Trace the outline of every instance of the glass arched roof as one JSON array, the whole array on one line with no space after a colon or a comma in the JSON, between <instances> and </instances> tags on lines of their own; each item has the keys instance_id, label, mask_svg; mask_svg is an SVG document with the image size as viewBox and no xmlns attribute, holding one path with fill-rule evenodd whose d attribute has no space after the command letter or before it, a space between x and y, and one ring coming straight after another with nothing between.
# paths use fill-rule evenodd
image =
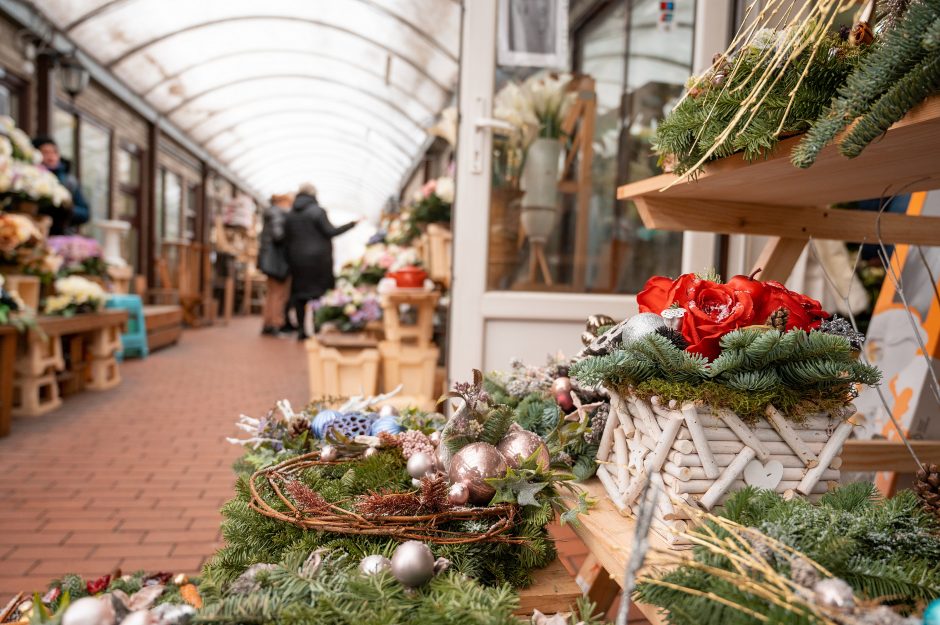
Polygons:
<instances>
[{"instance_id":1,"label":"glass arched roof","mask_svg":"<svg viewBox=\"0 0 940 625\"><path fill-rule=\"evenodd\" d=\"M199 0L43 0L44 10L63 32L243 180L264 194L292 191L303 181L315 182L326 205L365 216L378 214L388 197L396 194L403 179L426 144L426 130L451 101L458 75L460 0Z\"/></svg>"}]
</instances>

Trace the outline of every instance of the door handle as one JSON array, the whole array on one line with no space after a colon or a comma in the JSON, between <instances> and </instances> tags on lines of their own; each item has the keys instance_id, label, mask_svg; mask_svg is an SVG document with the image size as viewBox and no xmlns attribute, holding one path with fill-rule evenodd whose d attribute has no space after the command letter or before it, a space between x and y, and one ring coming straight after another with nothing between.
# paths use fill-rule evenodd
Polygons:
<instances>
[{"instance_id":1,"label":"door handle","mask_svg":"<svg viewBox=\"0 0 940 625\"><path fill-rule=\"evenodd\" d=\"M488 134L495 130L512 131L513 127L510 123L490 116L489 101L483 97L477 97L476 102L479 115L474 122L474 130L473 151L471 167L471 174L480 175L484 173L484 150L487 145Z\"/></svg>"}]
</instances>

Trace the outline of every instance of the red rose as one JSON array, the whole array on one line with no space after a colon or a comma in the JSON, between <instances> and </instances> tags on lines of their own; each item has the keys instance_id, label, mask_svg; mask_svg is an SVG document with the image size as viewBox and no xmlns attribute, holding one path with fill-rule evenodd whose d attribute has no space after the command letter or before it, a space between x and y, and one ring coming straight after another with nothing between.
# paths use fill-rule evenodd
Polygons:
<instances>
[{"instance_id":1,"label":"red rose","mask_svg":"<svg viewBox=\"0 0 940 625\"><path fill-rule=\"evenodd\" d=\"M683 336L689 344L687 351L700 354L711 360L717 357L720 352L719 339L732 330L755 324L755 307L753 299L747 291L737 290L732 286L699 279L691 292L692 297L685 305L687 312L683 318L682 327Z\"/></svg>"},{"instance_id":2,"label":"red rose","mask_svg":"<svg viewBox=\"0 0 940 625\"><path fill-rule=\"evenodd\" d=\"M775 281L763 282L764 288L757 317L757 323L764 323L771 314L781 307L786 308L789 312L786 330L797 328L808 330L816 328L820 325L821 321L831 316L822 309L820 302L804 295L787 289L783 284Z\"/></svg>"},{"instance_id":3,"label":"red rose","mask_svg":"<svg viewBox=\"0 0 940 625\"><path fill-rule=\"evenodd\" d=\"M656 277L649 280L637 298L640 311L660 314L666 309L675 304L687 310L682 322L682 333L689 345L687 351L700 354L712 360L720 353L719 338L734 329L755 323L755 304L752 295L753 285L746 289L743 285L721 284L702 279L694 274L684 274L674 281L663 277ZM758 282L750 281L759 286Z\"/></svg>"},{"instance_id":4,"label":"red rose","mask_svg":"<svg viewBox=\"0 0 940 625\"><path fill-rule=\"evenodd\" d=\"M636 296L640 312L651 312L657 314L675 304L684 308L686 303L692 298L694 289L701 280L694 274L682 274L678 279L674 280L667 277L658 276L649 279L641 292Z\"/></svg>"}]
</instances>

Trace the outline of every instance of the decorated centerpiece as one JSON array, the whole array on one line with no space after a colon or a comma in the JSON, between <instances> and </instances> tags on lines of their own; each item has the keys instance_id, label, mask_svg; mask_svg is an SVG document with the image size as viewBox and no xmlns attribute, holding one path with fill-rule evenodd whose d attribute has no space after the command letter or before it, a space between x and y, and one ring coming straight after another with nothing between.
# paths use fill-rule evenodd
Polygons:
<instances>
[{"instance_id":1,"label":"decorated centerpiece","mask_svg":"<svg viewBox=\"0 0 940 625\"><path fill-rule=\"evenodd\" d=\"M611 395L611 410L597 451L598 475L615 505L627 515L648 480L667 492L654 525L666 536L672 529L682 529L683 505L694 505L709 510L723 502L731 492L747 485L815 499L839 481L840 451L853 428L855 385L879 383L879 370L855 360L862 338L843 320L830 320L817 301L789 290L779 283L739 275L722 284L717 277L687 274L675 279L653 277L638 297L640 313L611 328L588 346L590 355L573 366L572 376L586 384L601 384Z\"/></svg>"},{"instance_id":2,"label":"decorated centerpiece","mask_svg":"<svg viewBox=\"0 0 940 625\"><path fill-rule=\"evenodd\" d=\"M379 242L375 242L367 247L362 257L346 264L340 272L339 278L346 281L355 286L377 285L387 274L408 266L417 266L421 263L414 248Z\"/></svg>"}]
</instances>

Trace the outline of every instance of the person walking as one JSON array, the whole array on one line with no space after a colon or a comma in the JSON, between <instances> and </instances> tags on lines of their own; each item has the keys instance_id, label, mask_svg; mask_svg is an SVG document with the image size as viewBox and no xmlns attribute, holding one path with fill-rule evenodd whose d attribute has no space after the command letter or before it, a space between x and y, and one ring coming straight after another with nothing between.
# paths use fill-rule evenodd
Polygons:
<instances>
[{"instance_id":1,"label":"person walking","mask_svg":"<svg viewBox=\"0 0 940 625\"><path fill-rule=\"evenodd\" d=\"M79 226L89 221L91 212L80 185L76 177L70 173L70 163L61 157L57 144L53 138L48 136L38 136L33 139L33 146L39 150L42 157L42 166L57 177L59 181L69 192L72 198L71 205L56 207L52 206L44 207L41 212L50 216L53 221L50 231L51 235L75 234Z\"/></svg>"},{"instance_id":2,"label":"person walking","mask_svg":"<svg viewBox=\"0 0 940 625\"><path fill-rule=\"evenodd\" d=\"M263 320L262 335L274 336L281 332L293 329L287 322L286 312L289 301L290 289L290 271L284 245L286 216L291 207L292 198L288 195L274 195L271 199L271 205L264 211L262 231L260 235L259 246L258 268L267 277L266 290L262 313Z\"/></svg>"},{"instance_id":3,"label":"person walking","mask_svg":"<svg viewBox=\"0 0 940 625\"><path fill-rule=\"evenodd\" d=\"M299 329L298 337L300 341L307 338L304 322L307 303L320 297L335 285L332 239L352 229L359 221L354 221L337 227L331 223L324 209L319 205L315 185L306 182L299 189L291 210L286 219L285 238L287 257L291 275L290 298L296 312Z\"/></svg>"}]
</instances>

